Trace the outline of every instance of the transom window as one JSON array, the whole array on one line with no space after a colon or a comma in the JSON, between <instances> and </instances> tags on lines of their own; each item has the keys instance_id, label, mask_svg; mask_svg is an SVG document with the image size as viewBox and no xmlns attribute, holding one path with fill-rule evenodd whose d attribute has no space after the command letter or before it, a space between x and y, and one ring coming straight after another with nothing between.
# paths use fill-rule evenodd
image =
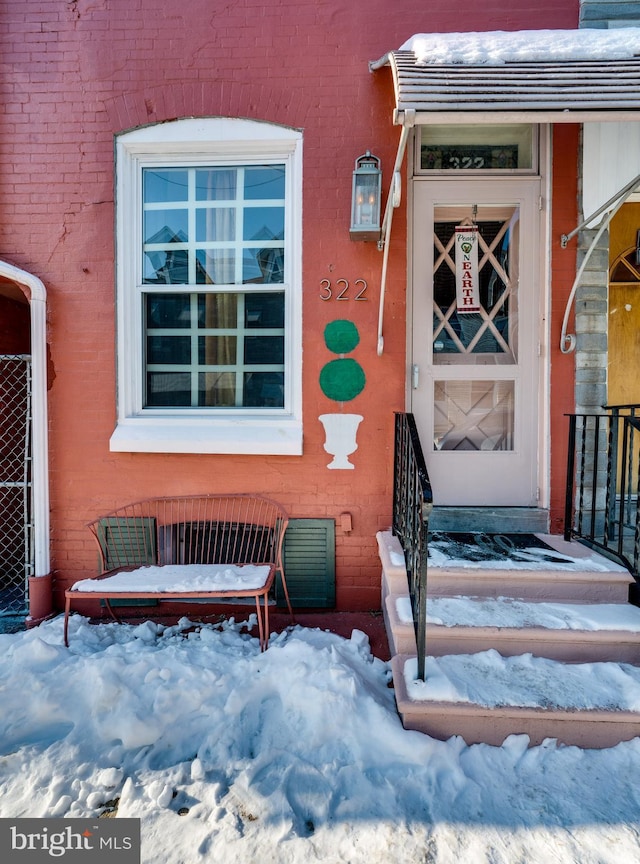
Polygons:
<instances>
[{"instance_id":1,"label":"transom window","mask_svg":"<svg viewBox=\"0 0 640 864\"><path fill-rule=\"evenodd\" d=\"M473 125L457 124L429 124L420 126L420 134L416 136L418 150L416 156L417 173L496 174L536 173L537 167L537 127L530 124Z\"/></svg>"},{"instance_id":2,"label":"transom window","mask_svg":"<svg viewBox=\"0 0 640 864\"><path fill-rule=\"evenodd\" d=\"M118 425L111 439L111 449L127 451L299 454L302 447L301 396L301 132L284 127L247 120L215 118L177 121L126 133L117 140Z\"/></svg>"}]
</instances>

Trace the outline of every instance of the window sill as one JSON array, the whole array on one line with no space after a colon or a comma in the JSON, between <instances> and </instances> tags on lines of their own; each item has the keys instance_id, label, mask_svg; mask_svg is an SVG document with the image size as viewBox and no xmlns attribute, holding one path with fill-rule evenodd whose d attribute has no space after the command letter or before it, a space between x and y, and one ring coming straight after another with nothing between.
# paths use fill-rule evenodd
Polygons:
<instances>
[{"instance_id":1,"label":"window sill","mask_svg":"<svg viewBox=\"0 0 640 864\"><path fill-rule=\"evenodd\" d=\"M217 419L157 418L128 418L118 422L110 440L110 452L121 452L217 454L293 455L302 455L302 422L296 419L286 418Z\"/></svg>"}]
</instances>

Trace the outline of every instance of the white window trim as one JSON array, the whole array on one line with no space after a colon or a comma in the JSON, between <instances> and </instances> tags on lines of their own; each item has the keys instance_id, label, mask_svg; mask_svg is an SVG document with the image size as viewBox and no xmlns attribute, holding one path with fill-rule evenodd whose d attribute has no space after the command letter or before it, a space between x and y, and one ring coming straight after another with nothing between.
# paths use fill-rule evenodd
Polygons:
<instances>
[{"instance_id":1,"label":"white window trim","mask_svg":"<svg viewBox=\"0 0 640 864\"><path fill-rule=\"evenodd\" d=\"M116 265L118 396L117 424L110 441L110 450L117 452L149 452L300 455L302 450L302 133L297 130L263 122L231 118L183 119L118 135L116 142ZM147 409L142 407L142 313L135 289L141 279L141 168L149 165L196 164L242 164L244 160L263 160L286 164L286 208L285 218L287 293L285 305L285 408L254 411L227 409Z\"/></svg>"}]
</instances>

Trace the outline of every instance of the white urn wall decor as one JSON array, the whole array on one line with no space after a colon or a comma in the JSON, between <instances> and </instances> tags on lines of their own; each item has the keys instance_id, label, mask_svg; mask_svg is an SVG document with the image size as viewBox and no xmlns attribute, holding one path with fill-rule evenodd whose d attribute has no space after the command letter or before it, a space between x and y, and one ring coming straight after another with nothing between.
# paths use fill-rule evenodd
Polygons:
<instances>
[{"instance_id":1,"label":"white urn wall decor","mask_svg":"<svg viewBox=\"0 0 640 864\"><path fill-rule=\"evenodd\" d=\"M357 450L357 430L360 423L363 419L363 415L347 413L343 414L338 413L322 414L319 418L325 429L325 438L324 449L335 458L326 466L330 469L353 469L354 465L349 461L348 456Z\"/></svg>"}]
</instances>

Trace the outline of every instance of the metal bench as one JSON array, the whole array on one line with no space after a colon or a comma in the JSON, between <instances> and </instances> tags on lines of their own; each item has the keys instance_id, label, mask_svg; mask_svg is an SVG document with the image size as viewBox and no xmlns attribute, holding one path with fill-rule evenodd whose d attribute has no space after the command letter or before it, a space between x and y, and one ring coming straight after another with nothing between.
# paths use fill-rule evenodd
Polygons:
<instances>
[{"instance_id":1,"label":"metal bench","mask_svg":"<svg viewBox=\"0 0 640 864\"><path fill-rule=\"evenodd\" d=\"M64 641L68 647L68 622L73 603L79 600L101 599L114 620L118 621L111 600L209 600L237 598L255 598L261 651L266 650L269 640L269 595L278 574L292 621L293 617L282 561L282 547L289 516L279 504L262 496L238 494L153 498L131 503L98 518L87 525L99 545L100 571L96 578L81 580L65 591Z\"/></svg>"}]
</instances>

